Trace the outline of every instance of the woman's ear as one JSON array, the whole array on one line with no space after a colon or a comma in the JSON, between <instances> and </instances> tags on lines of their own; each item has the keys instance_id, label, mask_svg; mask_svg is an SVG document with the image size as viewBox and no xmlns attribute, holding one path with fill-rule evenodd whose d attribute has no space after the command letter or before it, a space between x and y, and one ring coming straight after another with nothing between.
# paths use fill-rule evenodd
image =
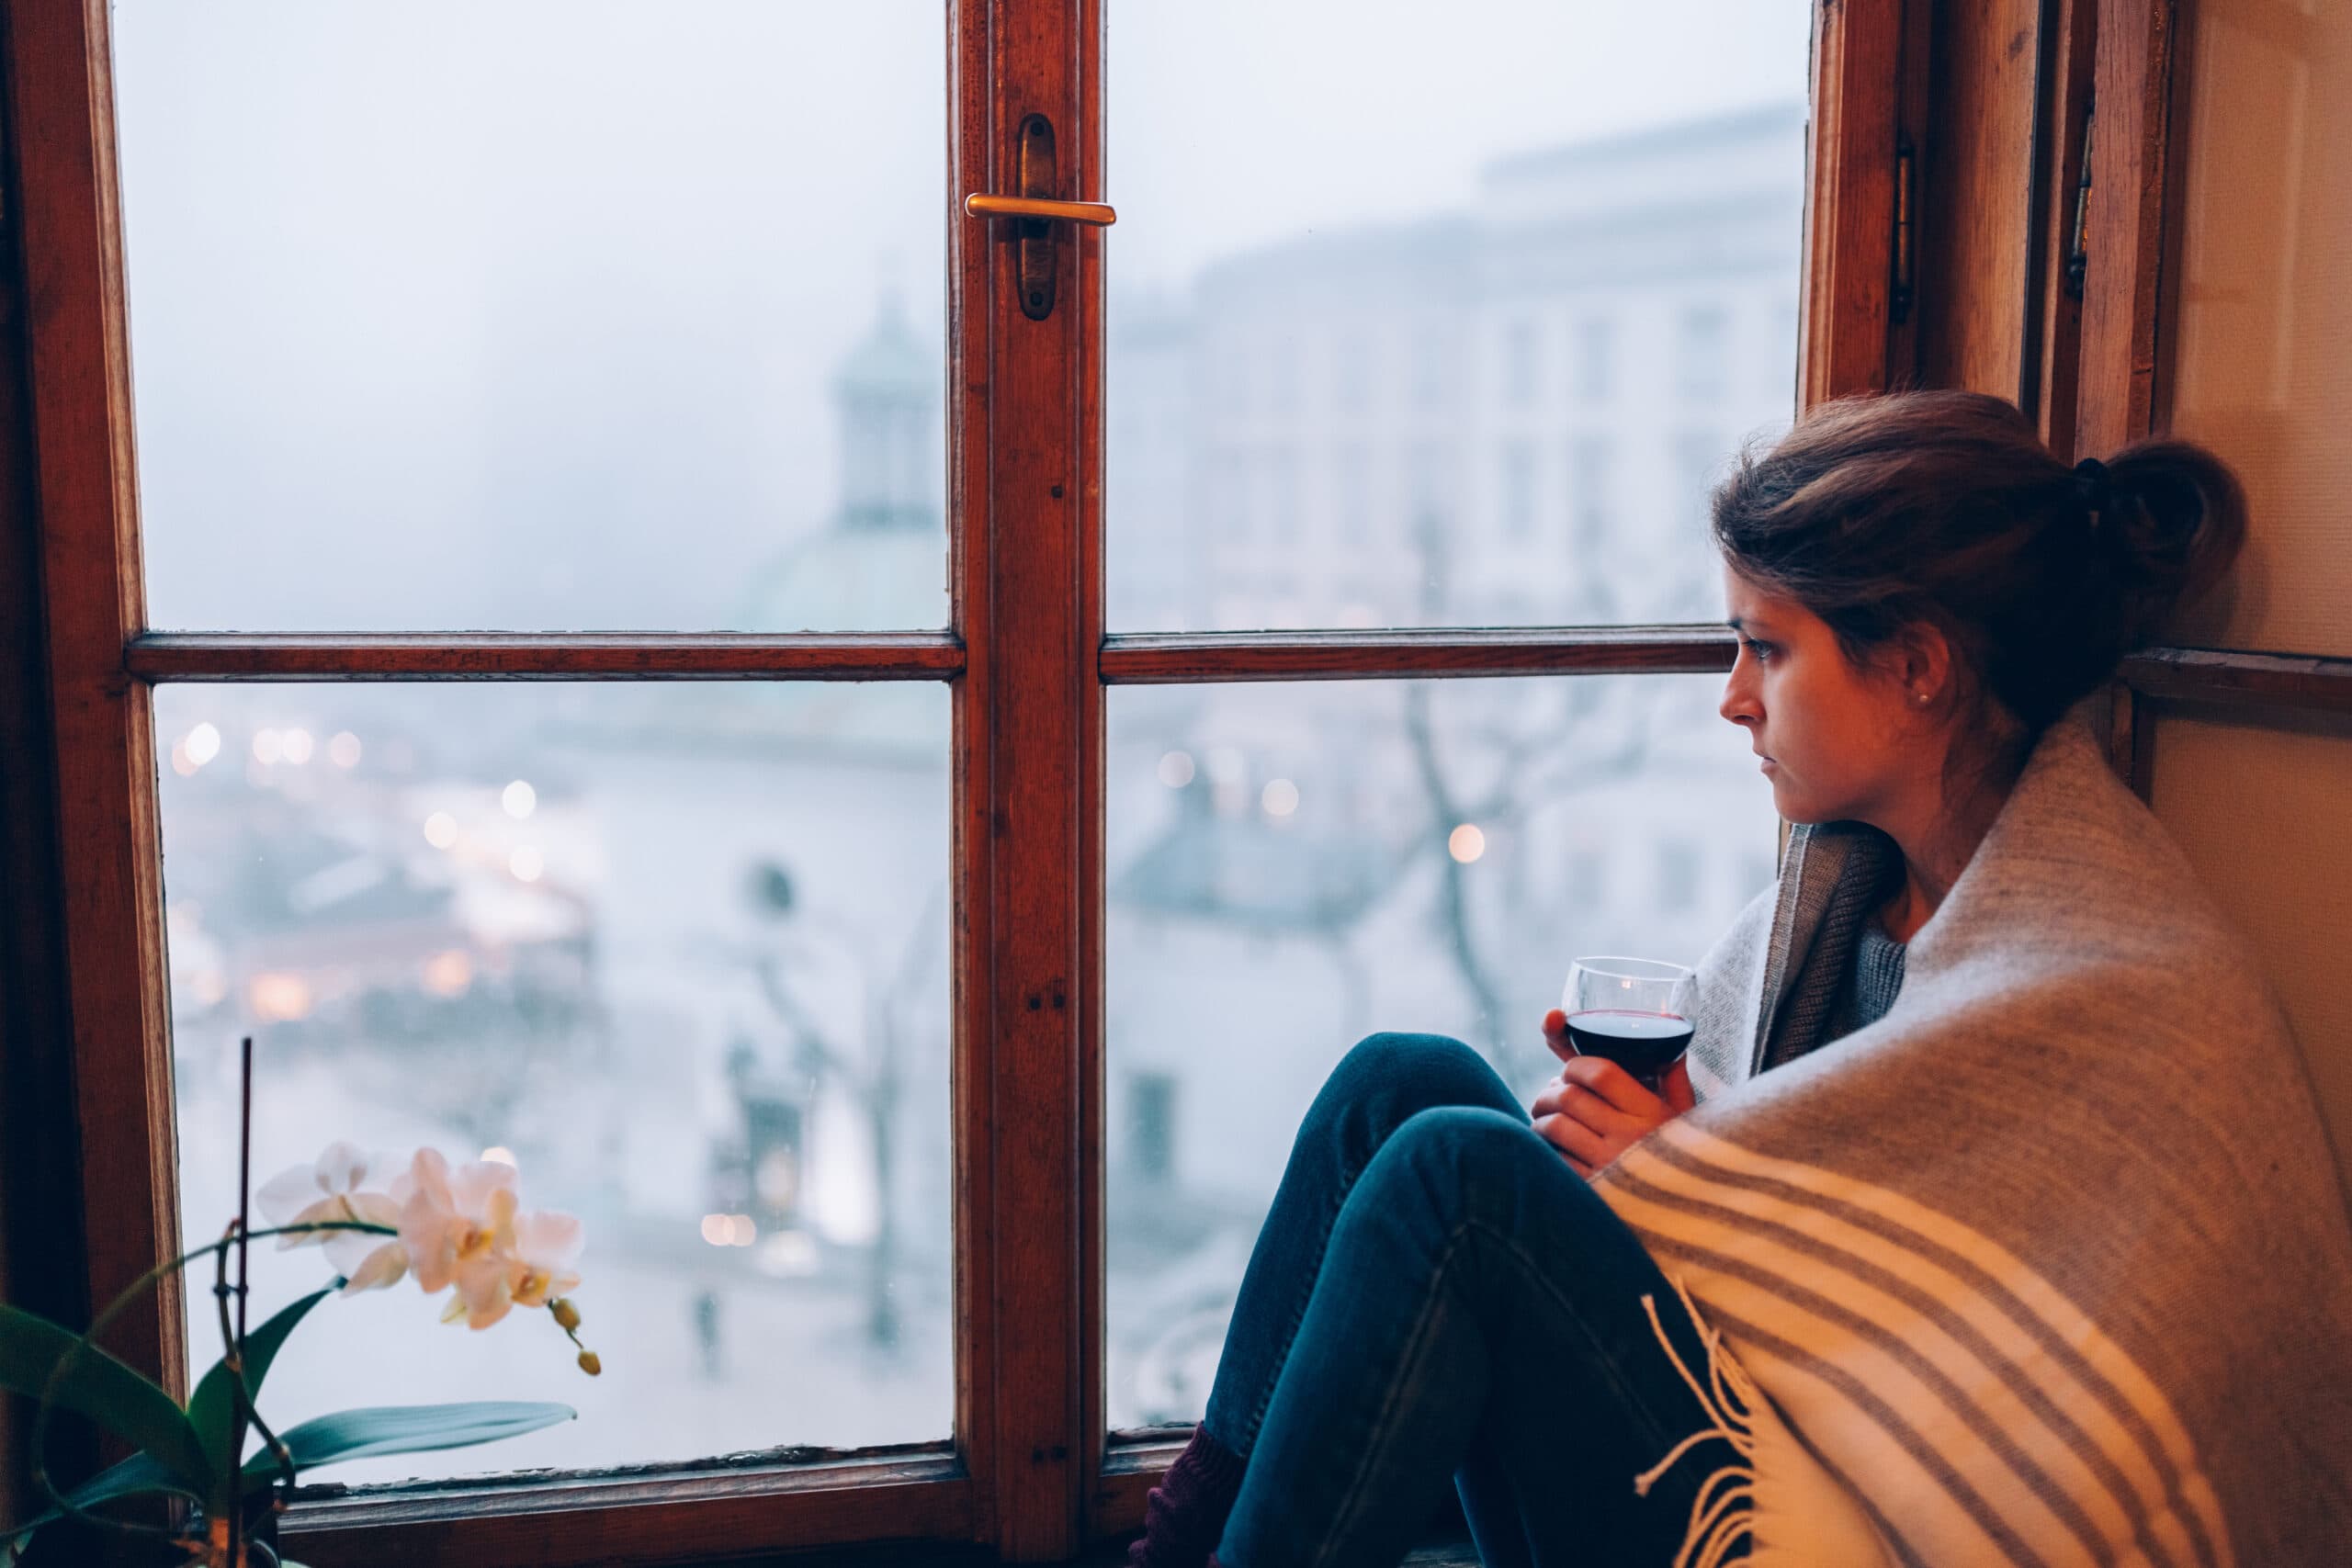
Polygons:
<instances>
[{"instance_id":1,"label":"woman's ear","mask_svg":"<svg viewBox=\"0 0 2352 1568\"><path fill-rule=\"evenodd\" d=\"M1938 711L1951 695L1956 662L1951 642L1943 629L1931 622L1922 621L1906 626L1888 645L1888 672L1898 681L1906 705L1921 712Z\"/></svg>"}]
</instances>

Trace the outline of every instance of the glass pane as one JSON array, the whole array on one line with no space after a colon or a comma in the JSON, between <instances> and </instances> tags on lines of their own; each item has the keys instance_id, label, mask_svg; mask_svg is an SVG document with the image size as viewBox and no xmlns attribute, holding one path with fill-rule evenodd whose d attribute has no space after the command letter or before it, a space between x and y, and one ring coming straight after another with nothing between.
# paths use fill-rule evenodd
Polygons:
<instances>
[{"instance_id":1,"label":"glass pane","mask_svg":"<svg viewBox=\"0 0 2352 1568\"><path fill-rule=\"evenodd\" d=\"M1716 588L1703 538L1703 493L1744 437L1785 427L1794 404L1809 6L1801 0L1668 0L1640 7L1540 0L1467 0L1439 27L1404 0L1309 0L1272 7L1234 0L1168 6L1126 0L1109 13L1109 157L1120 221L1108 243L1108 617L1119 631L1714 619Z\"/></svg>"},{"instance_id":2,"label":"glass pane","mask_svg":"<svg viewBox=\"0 0 2352 1568\"><path fill-rule=\"evenodd\" d=\"M255 1184L345 1139L364 1149L513 1160L526 1207L570 1210L586 1224L577 1302L604 1373L590 1380L545 1312L520 1310L481 1333L445 1325L413 1282L329 1303L307 1321L272 1371L262 1410L277 1426L347 1406L469 1399L555 1399L578 1407L579 1421L499 1445L356 1462L319 1476L355 1481L681 1460L797 1443L840 1446L944 1438L952 1425L948 926L948 694L943 685L164 686L156 699L184 1228L191 1243L217 1236L235 1208L235 1040L256 1036ZM265 1314L330 1278L319 1253L255 1251L254 1314ZM191 1345L206 1365L219 1353L208 1292L191 1292Z\"/></svg>"},{"instance_id":3,"label":"glass pane","mask_svg":"<svg viewBox=\"0 0 2352 1568\"><path fill-rule=\"evenodd\" d=\"M944 626L944 29L939 0L816 6L713 0L689 7L605 0L406 0L398 6L120 0L112 7L150 619L163 628L832 630Z\"/></svg>"},{"instance_id":4,"label":"glass pane","mask_svg":"<svg viewBox=\"0 0 2352 1568\"><path fill-rule=\"evenodd\" d=\"M1473 1043L1527 1097L1557 1068L1539 1032L1577 953L1596 951L1694 961L1774 874L1777 818L1747 744L1713 715L1720 684L1713 677L1590 677L1575 679L1114 689L1108 730L1107 1221L1108 1414L1113 1429L1200 1418L1233 1299L1301 1118L1331 1067L1355 1040L1382 1030L1438 1032Z\"/></svg>"}]
</instances>

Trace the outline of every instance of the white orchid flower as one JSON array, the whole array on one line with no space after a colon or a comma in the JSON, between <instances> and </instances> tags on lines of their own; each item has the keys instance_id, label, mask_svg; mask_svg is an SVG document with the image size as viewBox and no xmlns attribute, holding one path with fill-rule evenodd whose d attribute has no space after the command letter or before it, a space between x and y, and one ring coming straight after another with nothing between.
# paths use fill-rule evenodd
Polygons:
<instances>
[{"instance_id":1,"label":"white orchid flower","mask_svg":"<svg viewBox=\"0 0 2352 1568\"><path fill-rule=\"evenodd\" d=\"M486 1328L504 1316L512 1306L516 1258L514 1168L500 1162L474 1162L451 1170L443 1155L424 1148L416 1153L410 1172L411 1190L400 1213L399 1230L420 1287L429 1295L453 1284L458 1288L445 1317L452 1321L462 1315L473 1329Z\"/></svg>"},{"instance_id":2,"label":"white orchid flower","mask_svg":"<svg viewBox=\"0 0 2352 1568\"><path fill-rule=\"evenodd\" d=\"M387 1191L368 1188L369 1174L386 1172L391 1162L384 1156L370 1156L345 1141L329 1145L311 1167L294 1167L264 1185L254 1195L265 1215L277 1226L349 1222L397 1226L408 1179L403 1175L391 1181ZM345 1278L345 1294L392 1285L406 1272L410 1256L400 1239L358 1230L320 1230L281 1235L280 1249L308 1245L322 1246L337 1272Z\"/></svg>"},{"instance_id":3,"label":"white orchid flower","mask_svg":"<svg viewBox=\"0 0 2352 1568\"><path fill-rule=\"evenodd\" d=\"M581 1221L570 1213L549 1210L518 1215L514 1222L514 1269L510 1277L510 1292L514 1304L529 1307L544 1306L578 1286L582 1277L571 1268L580 1254L584 1241Z\"/></svg>"}]
</instances>

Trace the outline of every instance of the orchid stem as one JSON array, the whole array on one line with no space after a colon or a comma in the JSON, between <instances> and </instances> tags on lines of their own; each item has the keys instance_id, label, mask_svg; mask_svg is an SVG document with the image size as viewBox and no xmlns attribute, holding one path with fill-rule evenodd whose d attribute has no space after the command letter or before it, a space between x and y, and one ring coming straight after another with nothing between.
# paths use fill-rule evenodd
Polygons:
<instances>
[{"instance_id":1,"label":"orchid stem","mask_svg":"<svg viewBox=\"0 0 2352 1568\"><path fill-rule=\"evenodd\" d=\"M253 1037L247 1033L241 1040L239 1201L235 1224L237 1277L234 1334L229 1336L225 1295L222 1299L222 1325L226 1341L223 1359L232 1385L227 1457L229 1471L228 1568L245 1568L243 1537L244 1509L242 1468L249 1394L243 1380L243 1354L245 1341L248 1281L253 1109ZM226 1253L220 1255L225 1272Z\"/></svg>"}]
</instances>

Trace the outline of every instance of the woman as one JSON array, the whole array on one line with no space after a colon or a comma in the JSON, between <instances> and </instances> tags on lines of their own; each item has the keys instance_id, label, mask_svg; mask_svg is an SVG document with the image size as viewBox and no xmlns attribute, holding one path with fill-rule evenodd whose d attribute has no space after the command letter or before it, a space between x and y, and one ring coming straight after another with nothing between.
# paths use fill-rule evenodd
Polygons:
<instances>
[{"instance_id":1,"label":"woman","mask_svg":"<svg viewBox=\"0 0 2352 1568\"><path fill-rule=\"evenodd\" d=\"M2068 468L2009 404L1970 393L1922 392L1833 403L1741 466L1713 499L1736 657L1720 711L1747 734L1793 832L1781 875L1701 964L1692 1056L1654 1096L1610 1062L1571 1055L1555 1011L1544 1028L1564 1068L1525 1112L1477 1055L1450 1040L1378 1035L1341 1062L1307 1116L1243 1283L1204 1423L1149 1502L1142 1568L1395 1562L1450 1479L1487 1564L2320 1562L2352 1550L2352 1233L2299 1056L2255 964L2144 808L2116 782L2074 707L2235 554L2245 531L2239 488L2211 456L2164 440Z\"/></svg>"}]
</instances>

